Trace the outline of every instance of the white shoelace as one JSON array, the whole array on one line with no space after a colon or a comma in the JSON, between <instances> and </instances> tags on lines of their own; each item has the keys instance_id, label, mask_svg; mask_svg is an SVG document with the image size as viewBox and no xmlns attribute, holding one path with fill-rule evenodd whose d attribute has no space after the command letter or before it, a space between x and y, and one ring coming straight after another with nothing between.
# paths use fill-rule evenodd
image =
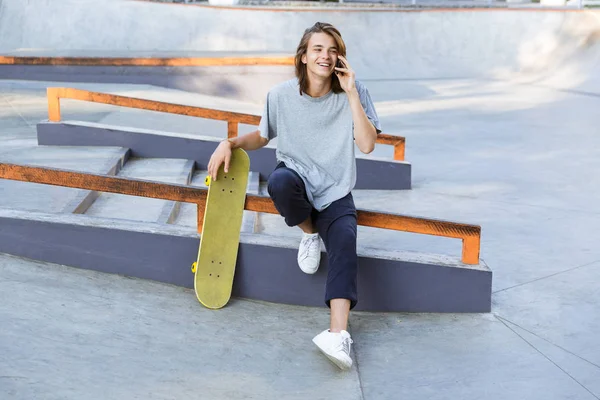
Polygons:
<instances>
[{"instance_id":1,"label":"white shoelace","mask_svg":"<svg viewBox=\"0 0 600 400\"><path fill-rule=\"evenodd\" d=\"M317 235L313 236L309 236L305 241L304 249L305 249L304 253L303 253L301 258L304 259L308 257L308 256L312 256L313 257L317 255L320 250L320 247L319 236Z\"/></svg>"},{"instance_id":2,"label":"white shoelace","mask_svg":"<svg viewBox=\"0 0 600 400\"><path fill-rule=\"evenodd\" d=\"M343 351L348 355L350 355L351 343L352 345L353 341L351 338L347 338L343 340L341 344L343 348Z\"/></svg>"}]
</instances>

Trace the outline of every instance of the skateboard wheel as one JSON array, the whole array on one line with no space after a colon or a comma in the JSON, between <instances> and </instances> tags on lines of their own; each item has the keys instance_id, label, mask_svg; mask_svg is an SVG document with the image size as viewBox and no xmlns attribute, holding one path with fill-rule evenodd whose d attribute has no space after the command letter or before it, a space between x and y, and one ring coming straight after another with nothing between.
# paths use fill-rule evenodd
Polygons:
<instances>
[{"instance_id":1,"label":"skateboard wheel","mask_svg":"<svg viewBox=\"0 0 600 400\"><path fill-rule=\"evenodd\" d=\"M193 273L195 273L197 269L197 262L194 262L191 267L192 274Z\"/></svg>"},{"instance_id":2,"label":"skateboard wheel","mask_svg":"<svg viewBox=\"0 0 600 400\"><path fill-rule=\"evenodd\" d=\"M211 180L211 178L209 174L208 176L206 176L205 180L205 184L206 186L210 186Z\"/></svg>"}]
</instances>

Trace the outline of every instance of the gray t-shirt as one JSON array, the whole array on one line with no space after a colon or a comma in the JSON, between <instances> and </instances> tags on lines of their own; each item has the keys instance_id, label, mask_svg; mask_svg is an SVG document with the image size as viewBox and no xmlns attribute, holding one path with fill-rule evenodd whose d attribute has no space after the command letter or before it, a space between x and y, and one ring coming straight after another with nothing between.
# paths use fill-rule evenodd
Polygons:
<instances>
[{"instance_id":1,"label":"gray t-shirt","mask_svg":"<svg viewBox=\"0 0 600 400\"><path fill-rule=\"evenodd\" d=\"M332 202L344 197L354 188L356 180L356 168L352 113L346 92L336 94L331 91L322 97L314 98L304 93L300 95L298 82L295 78L278 85L269 91L259 128L262 137L269 139L278 138L276 156L278 162L284 162L286 166L299 174L304 181L309 199L314 208L321 211L329 206ZM379 133L381 128L373 103L365 86L356 80L356 85L362 106L367 116Z\"/></svg>"}]
</instances>

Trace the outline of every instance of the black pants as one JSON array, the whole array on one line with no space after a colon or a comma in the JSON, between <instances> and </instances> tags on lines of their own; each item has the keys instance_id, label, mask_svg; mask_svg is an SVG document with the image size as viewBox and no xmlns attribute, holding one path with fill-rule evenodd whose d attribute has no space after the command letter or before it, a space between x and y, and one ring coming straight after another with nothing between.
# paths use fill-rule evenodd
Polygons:
<instances>
[{"instance_id":1,"label":"black pants","mask_svg":"<svg viewBox=\"0 0 600 400\"><path fill-rule=\"evenodd\" d=\"M284 217L287 226L296 226L310 217L326 247L328 259L328 274L325 293L325 302L329 307L331 299L341 298L350 300L352 309L357 305L357 281L358 259L356 250L357 234L357 221L355 204L351 193L336 201L320 212L313 208L308 199L304 182L296 172L286 167L284 163L280 163L270 176L268 182L268 192L280 214Z\"/></svg>"}]
</instances>

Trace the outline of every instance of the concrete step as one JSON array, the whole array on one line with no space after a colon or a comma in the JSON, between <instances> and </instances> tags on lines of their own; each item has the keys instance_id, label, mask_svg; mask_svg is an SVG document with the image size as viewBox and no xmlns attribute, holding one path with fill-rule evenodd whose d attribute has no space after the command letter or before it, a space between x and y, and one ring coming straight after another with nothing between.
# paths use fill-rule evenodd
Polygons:
<instances>
[{"instance_id":1,"label":"concrete step","mask_svg":"<svg viewBox=\"0 0 600 400\"><path fill-rule=\"evenodd\" d=\"M186 287L193 288L193 275L189 269L197 254L200 239L195 228L147 222L119 220L71 214L54 214L4 209L0 208L0 252L70 266L159 281ZM492 273L483 260L477 265L465 265L457 257L373 248L358 244L359 270L358 282L361 298L356 310L403 312L489 312L491 307L491 291ZM233 292L233 296L281 303L324 307L323 290L327 277L327 257L322 253L321 266L316 274L308 275L301 272L296 262L298 239L288 237L242 232Z\"/></svg>"},{"instance_id":2,"label":"concrete step","mask_svg":"<svg viewBox=\"0 0 600 400\"><path fill-rule=\"evenodd\" d=\"M49 147L33 145L21 148L13 149L0 153L0 162L19 163L38 166L54 167L101 174L110 174L123 160L127 153L127 149L116 147L104 147L84 148L80 147L56 146ZM58 213L65 212L70 213L75 211L76 205L84 201L89 191L58 186L42 185L34 183L0 180L0 207L12 208L16 209Z\"/></svg>"},{"instance_id":3,"label":"concrete step","mask_svg":"<svg viewBox=\"0 0 600 400\"><path fill-rule=\"evenodd\" d=\"M109 193L101 193L98 197L85 211L86 215L98 217L164 223L170 223L176 219L180 206L177 202ZM190 182L195 162L183 159L148 159L132 158L121 169L117 176L171 183L186 184Z\"/></svg>"}]
</instances>

